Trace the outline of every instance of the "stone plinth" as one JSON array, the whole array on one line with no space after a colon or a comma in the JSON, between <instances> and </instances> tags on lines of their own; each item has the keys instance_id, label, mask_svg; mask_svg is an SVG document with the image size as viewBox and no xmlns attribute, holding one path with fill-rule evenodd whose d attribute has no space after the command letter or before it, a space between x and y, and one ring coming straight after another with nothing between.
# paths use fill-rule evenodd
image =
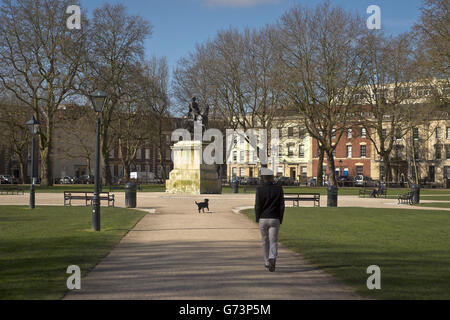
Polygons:
<instances>
[{"instance_id":1,"label":"stone plinth","mask_svg":"<svg viewBox=\"0 0 450 320\"><path fill-rule=\"evenodd\" d=\"M166 193L209 194L221 194L221 183L219 179L216 165L212 165L202 164L201 162L204 146L201 141L181 141L172 146L174 168L170 173L169 180L166 181Z\"/></svg>"}]
</instances>

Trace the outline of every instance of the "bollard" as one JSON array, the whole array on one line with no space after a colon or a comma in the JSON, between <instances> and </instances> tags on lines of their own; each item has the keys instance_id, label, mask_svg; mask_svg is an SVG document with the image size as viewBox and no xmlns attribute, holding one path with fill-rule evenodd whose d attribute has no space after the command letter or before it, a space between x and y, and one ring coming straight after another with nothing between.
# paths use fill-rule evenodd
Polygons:
<instances>
[{"instance_id":1,"label":"bollard","mask_svg":"<svg viewBox=\"0 0 450 320\"><path fill-rule=\"evenodd\" d=\"M137 204L136 195L137 186L136 184L132 182L127 182L129 183L125 184L125 202L126 208L136 208Z\"/></svg>"},{"instance_id":2,"label":"bollard","mask_svg":"<svg viewBox=\"0 0 450 320\"><path fill-rule=\"evenodd\" d=\"M412 184L414 185L411 185L411 193L412 195L411 200L413 204L419 204L420 202L420 185L416 184Z\"/></svg>"},{"instance_id":3,"label":"bollard","mask_svg":"<svg viewBox=\"0 0 450 320\"><path fill-rule=\"evenodd\" d=\"M236 194L239 193L239 183L237 179L235 179L233 180L232 181L231 185L232 189L232 193Z\"/></svg>"},{"instance_id":4,"label":"bollard","mask_svg":"<svg viewBox=\"0 0 450 320\"><path fill-rule=\"evenodd\" d=\"M336 186L328 186L327 189L327 206L330 207L337 207L338 205L338 187Z\"/></svg>"}]
</instances>

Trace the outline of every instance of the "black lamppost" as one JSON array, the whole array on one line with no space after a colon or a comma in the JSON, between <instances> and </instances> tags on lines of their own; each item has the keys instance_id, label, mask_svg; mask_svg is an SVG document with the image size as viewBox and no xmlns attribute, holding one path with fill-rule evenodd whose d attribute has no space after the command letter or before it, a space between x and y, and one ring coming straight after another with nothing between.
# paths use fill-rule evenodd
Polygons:
<instances>
[{"instance_id":1,"label":"black lamppost","mask_svg":"<svg viewBox=\"0 0 450 320\"><path fill-rule=\"evenodd\" d=\"M31 120L26 123L27 126L29 126L31 135L32 142L31 155L31 178L30 197L29 202L30 206L30 210L35 208L35 175L34 171L35 167L35 136L37 133L40 123L35 119L34 115L33 115Z\"/></svg>"},{"instance_id":2,"label":"black lamppost","mask_svg":"<svg viewBox=\"0 0 450 320\"><path fill-rule=\"evenodd\" d=\"M95 112L96 112L96 157L94 177L94 194L92 204L93 211L92 218L92 229L96 231L100 231L100 200L99 196L100 178L99 179L100 173L100 130L101 114L103 110L107 97L105 93L101 91L96 91L89 96Z\"/></svg>"}]
</instances>

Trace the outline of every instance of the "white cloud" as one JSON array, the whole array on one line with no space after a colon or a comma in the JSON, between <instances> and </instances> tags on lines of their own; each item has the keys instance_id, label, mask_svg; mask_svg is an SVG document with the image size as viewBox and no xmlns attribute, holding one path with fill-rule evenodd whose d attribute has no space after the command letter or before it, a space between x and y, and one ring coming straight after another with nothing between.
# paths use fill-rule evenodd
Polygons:
<instances>
[{"instance_id":1,"label":"white cloud","mask_svg":"<svg viewBox=\"0 0 450 320\"><path fill-rule=\"evenodd\" d=\"M204 0L204 2L207 6L214 7L250 7L257 6L263 4L271 4L278 3L281 1L279 0Z\"/></svg>"}]
</instances>

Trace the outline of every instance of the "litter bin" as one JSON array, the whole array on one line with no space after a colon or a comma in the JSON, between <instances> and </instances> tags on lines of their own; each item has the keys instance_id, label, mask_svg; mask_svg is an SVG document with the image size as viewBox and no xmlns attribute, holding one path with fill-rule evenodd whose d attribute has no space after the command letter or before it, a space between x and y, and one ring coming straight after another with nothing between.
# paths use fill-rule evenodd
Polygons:
<instances>
[{"instance_id":1,"label":"litter bin","mask_svg":"<svg viewBox=\"0 0 450 320\"><path fill-rule=\"evenodd\" d=\"M128 182L125 186L124 188L125 190L125 204L127 208L136 208L137 204L136 197L137 190L137 186L136 184L132 182Z\"/></svg>"},{"instance_id":2,"label":"litter bin","mask_svg":"<svg viewBox=\"0 0 450 320\"><path fill-rule=\"evenodd\" d=\"M327 189L327 206L330 207L337 207L338 205L338 187L336 186L328 186Z\"/></svg>"},{"instance_id":3,"label":"litter bin","mask_svg":"<svg viewBox=\"0 0 450 320\"><path fill-rule=\"evenodd\" d=\"M239 183L237 179L233 180L232 179L231 185L232 189L232 193L236 194L239 193Z\"/></svg>"},{"instance_id":4,"label":"litter bin","mask_svg":"<svg viewBox=\"0 0 450 320\"><path fill-rule=\"evenodd\" d=\"M412 196L411 199L413 204L419 204L420 202L420 185L417 184L413 184L411 187L411 192Z\"/></svg>"}]
</instances>

